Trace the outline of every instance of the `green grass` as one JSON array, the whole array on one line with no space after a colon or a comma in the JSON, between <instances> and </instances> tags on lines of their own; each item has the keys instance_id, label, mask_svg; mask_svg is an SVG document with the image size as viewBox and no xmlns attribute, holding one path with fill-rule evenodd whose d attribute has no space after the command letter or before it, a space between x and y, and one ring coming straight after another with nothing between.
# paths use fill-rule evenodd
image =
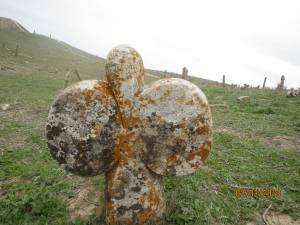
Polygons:
<instances>
[{"instance_id":1,"label":"green grass","mask_svg":"<svg viewBox=\"0 0 300 225\"><path fill-rule=\"evenodd\" d=\"M262 211L272 203L272 209L276 211L287 213L295 218L299 215L299 194L292 191L299 187L299 161L292 152L279 150L267 147L261 143L251 139L240 139L230 135L220 133L215 135L215 143L213 152L208 163L209 170L199 171L194 176L181 178L172 178L166 179L167 189L167 194L171 211L169 219L170 224L241 224L246 220L250 220L254 210L258 211ZM236 186L254 188L278 188L283 190L283 197L278 199L258 198L237 198L234 193ZM218 187L218 192L213 191Z\"/></svg>"},{"instance_id":2,"label":"green grass","mask_svg":"<svg viewBox=\"0 0 300 225\"><path fill-rule=\"evenodd\" d=\"M19 56L13 58L13 61L19 63L17 64L41 72L53 72L57 69L57 73L53 73L51 76L55 78L61 78L66 74L67 70L77 68L80 72L84 72L84 78L97 77L102 77L104 74L104 59L89 54L70 46L65 43L54 40L44 36L35 34L4 30L0 30L0 44L5 43L6 48L13 50L15 49L17 44L19 45ZM5 56L5 60L11 61L10 53L1 46L0 51L1 57Z\"/></svg>"},{"instance_id":3,"label":"green grass","mask_svg":"<svg viewBox=\"0 0 300 225\"><path fill-rule=\"evenodd\" d=\"M272 203L272 210L289 215L295 219L300 219L300 189L300 158L295 149L282 149L272 145L263 139L281 136L296 140L300 140L300 98L287 98L283 95L269 90L245 90L224 88L208 85L199 79L193 77L193 82L199 85L207 96L212 108L214 124L214 143L211 155L207 162L207 167L192 176L180 177L168 177L164 179L168 207L167 224L181 225L220 224L244 224L252 218L254 212L262 213ZM6 64L16 67L16 72L0 71L0 104L7 103L11 105L9 110L0 112L0 224L100 224L95 214L83 219L71 220L67 210L68 200L74 196L78 181L61 169L51 157L47 147L44 135L44 127L50 105L63 86L65 73L74 59L85 79L103 77L103 60L39 35L0 31L0 41L5 42L10 49L18 42L26 55L35 56L28 64L27 59L20 56L16 58L5 50L0 50L1 55L0 64ZM280 188L283 192L282 198L237 198L234 193L235 186L255 188ZM92 178L96 189L103 190L104 186L103 176ZM237 103L236 98L242 95L250 95L250 103ZM59 68L59 72L55 74L48 72L53 67ZM145 82L149 83L156 79L152 76L147 76ZM47 60L41 60L44 56ZM223 104L227 107L219 106ZM47 55L48 50L51 54Z\"/></svg>"}]
</instances>

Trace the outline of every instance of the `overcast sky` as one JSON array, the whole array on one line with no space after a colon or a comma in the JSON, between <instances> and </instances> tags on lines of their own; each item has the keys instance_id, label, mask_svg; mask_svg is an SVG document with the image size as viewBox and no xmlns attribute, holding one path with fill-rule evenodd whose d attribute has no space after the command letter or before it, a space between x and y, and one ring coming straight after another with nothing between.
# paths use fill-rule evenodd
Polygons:
<instances>
[{"instance_id":1,"label":"overcast sky","mask_svg":"<svg viewBox=\"0 0 300 225\"><path fill-rule=\"evenodd\" d=\"M205 0L187 0L183 1L171 0L132 1L128 0L110 0L104 1L95 0L0 0L0 16L13 18L30 30L47 35L51 33L54 38L64 41L74 46L104 58L112 47L119 44L129 44L140 52L143 58L145 67L181 73L183 65L188 68L189 74L213 80L221 81L222 75L226 73L227 83L262 85L264 76L268 76L267 85L274 86L278 83L282 74L286 75L286 84L290 87L300 87L300 0L293 0L251 0L246 1L236 0Z\"/></svg>"}]
</instances>

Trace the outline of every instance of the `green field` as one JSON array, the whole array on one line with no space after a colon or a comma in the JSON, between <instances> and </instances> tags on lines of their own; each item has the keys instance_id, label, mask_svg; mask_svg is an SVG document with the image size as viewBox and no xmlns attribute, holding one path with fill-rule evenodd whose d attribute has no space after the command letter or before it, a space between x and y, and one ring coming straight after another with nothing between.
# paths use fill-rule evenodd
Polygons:
<instances>
[{"instance_id":1,"label":"green field","mask_svg":"<svg viewBox=\"0 0 300 225\"><path fill-rule=\"evenodd\" d=\"M201 88L207 96L211 106L214 123L214 142L212 152L205 168L192 176L180 177L168 177L164 179L168 206L167 225L230 224L246 224L251 221L255 224L263 224L261 216L271 204L270 213L287 216L300 221L300 98L287 98L284 94L269 90L223 88L209 84L198 78L191 78ZM46 144L44 128L49 108L56 95L63 89L65 76L68 70L77 68L84 79L103 79L105 60L74 48L66 44L40 35L0 30L0 75L0 104L10 104L7 110L0 110L0 224L6 225L27 224L102 224L101 219L97 216L103 204L103 196L104 180L102 176L87 179L79 178L63 171L51 157ZM234 192L237 187L256 188L277 188L282 190L282 196L277 198L257 197L238 198ZM147 70L146 84L158 79L160 72L150 74L151 70ZM245 95L250 96L250 102L238 103L236 98ZM13 51L19 43L19 56L14 56ZM83 218L75 218L77 214L82 214ZM71 82L75 82L77 77L73 76ZM86 192L85 198L79 195ZM1 43L5 43L4 49Z\"/></svg>"}]
</instances>

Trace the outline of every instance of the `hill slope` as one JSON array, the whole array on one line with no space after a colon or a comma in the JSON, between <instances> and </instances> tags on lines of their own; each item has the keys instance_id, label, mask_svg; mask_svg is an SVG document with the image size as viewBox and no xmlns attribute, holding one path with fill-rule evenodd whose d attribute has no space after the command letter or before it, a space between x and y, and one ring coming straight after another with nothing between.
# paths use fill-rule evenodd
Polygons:
<instances>
[{"instance_id":1,"label":"hill slope","mask_svg":"<svg viewBox=\"0 0 300 225\"><path fill-rule=\"evenodd\" d=\"M35 71L45 72L50 74L53 79L64 79L68 70L76 68L81 72L83 79L104 79L105 69L105 59L95 56L69 45L69 44L41 35L15 31L17 30L12 30L0 29L0 44L2 44L2 48L0 48L0 65L14 68L16 70L26 71L28 73ZM146 83L148 83L163 77L163 71L159 71L148 69L145 70L146 79ZM202 85L208 85L215 84L215 82L195 77L189 77L192 81ZM15 57L13 54L18 44L19 57ZM180 77L180 74L172 73L174 77ZM3 49L3 44L5 45Z\"/></svg>"},{"instance_id":2,"label":"hill slope","mask_svg":"<svg viewBox=\"0 0 300 225\"><path fill-rule=\"evenodd\" d=\"M50 73L52 78L59 79L64 79L64 76L69 69L77 68L79 71L83 72L83 78L85 79L98 77L98 79L102 77L104 73L104 59L97 57L75 48L65 43L40 35L9 30L0 30L0 40L2 44L5 44L5 48L1 47L0 52L1 56L0 63L2 65L6 65L13 68L18 71L20 66L21 71L26 71L27 73L31 73L35 71ZM14 52L18 44L18 57L15 57Z\"/></svg>"},{"instance_id":3,"label":"hill slope","mask_svg":"<svg viewBox=\"0 0 300 225\"><path fill-rule=\"evenodd\" d=\"M8 18L0 17L0 29L13 30L21 31L23 32L27 32L29 31L20 24L18 22Z\"/></svg>"},{"instance_id":4,"label":"hill slope","mask_svg":"<svg viewBox=\"0 0 300 225\"><path fill-rule=\"evenodd\" d=\"M13 68L12 74L18 71L22 71L24 74L29 74L35 72L48 73L52 79L59 79L63 80L68 70L76 68L81 74L83 79L104 79L105 71L105 59L95 56L69 45L69 44L41 35L16 31L12 30L0 29L0 44L2 44L2 48L0 48L0 64L4 67ZM160 74L158 71L153 75L151 70L146 70L146 82L157 80ZM18 57L14 57L14 52L17 46L18 44Z\"/></svg>"}]
</instances>

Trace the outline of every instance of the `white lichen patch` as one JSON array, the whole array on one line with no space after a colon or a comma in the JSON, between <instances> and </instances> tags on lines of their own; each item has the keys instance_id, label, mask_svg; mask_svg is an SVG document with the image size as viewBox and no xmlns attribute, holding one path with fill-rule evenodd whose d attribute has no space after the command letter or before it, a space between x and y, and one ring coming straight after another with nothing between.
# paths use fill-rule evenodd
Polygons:
<instances>
[{"instance_id":1,"label":"white lichen patch","mask_svg":"<svg viewBox=\"0 0 300 225\"><path fill-rule=\"evenodd\" d=\"M145 143L144 160L149 168L155 172L162 175L184 175L192 173L202 165L202 161L205 160L205 156L211 147L211 130L212 122L210 109L206 98L202 91L195 85L185 80L173 78L160 80L156 82L150 87L144 90L141 94L142 103L140 107L140 116L142 119L144 128L142 134L142 138ZM195 160L196 156L200 159ZM201 162L201 154L203 158Z\"/></svg>"},{"instance_id":2,"label":"white lichen patch","mask_svg":"<svg viewBox=\"0 0 300 225\"><path fill-rule=\"evenodd\" d=\"M112 96L108 95L107 84L96 81L82 81L75 85L64 90L56 99L49 113L46 129L48 144L52 154L61 164L65 164L65 168L80 175L93 175L101 173L108 169L113 161L114 135L113 129L117 131L121 128L117 121L117 109Z\"/></svg>"}]
</instances>

